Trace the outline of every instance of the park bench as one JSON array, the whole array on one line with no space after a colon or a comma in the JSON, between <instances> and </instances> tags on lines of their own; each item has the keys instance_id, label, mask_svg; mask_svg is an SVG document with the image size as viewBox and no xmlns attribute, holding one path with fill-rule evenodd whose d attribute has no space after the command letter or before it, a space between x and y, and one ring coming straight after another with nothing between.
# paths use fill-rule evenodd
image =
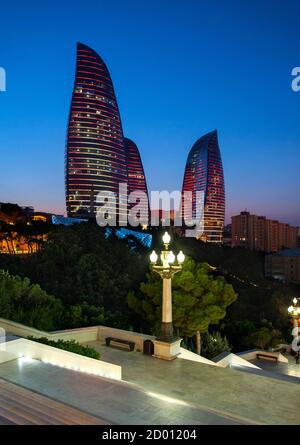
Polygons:
<instances>
[{"instance_id":1,"label":"park bench","mask_svg":"<svg viewBox=\"0 0 300 445\"><path fill-rule=\"evenodd\" d=\"M261 353L257 353L257 357L258 361L260 359L266 360L275 361L277 362L278 360L279 359L275 356Z\"/></svg>"},{"instance_id":2,"label":"park bench","mask_svg":"<svg viewBox=\"0 0 300 445\"><path fill-rule=\"evenodd\" d=\"M111 346L111 342L112 344L123 349L127 347L129 347L129 350L134 352L135 344L134 342L122 339L120 339L112 337L106 337L105 342L106 342L106 346Z\"/></svg>"}]
</instances>

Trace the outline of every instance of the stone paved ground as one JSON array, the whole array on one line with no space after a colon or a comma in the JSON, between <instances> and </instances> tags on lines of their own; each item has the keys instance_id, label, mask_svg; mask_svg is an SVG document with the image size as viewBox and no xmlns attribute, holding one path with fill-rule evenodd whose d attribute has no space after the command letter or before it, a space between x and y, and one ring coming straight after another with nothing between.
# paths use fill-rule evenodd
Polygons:
<instances>
[{"instance_id":1,"label":"stone paved ground","mask_svg":"<svg viewBox=\"0 0 300 445\"><path fill-rule=\"evenodd\" d=\"M25 361L21 359L0 364L0 377L58 401L69 405L100 418L109 423L125 425L130 424L135 425L142 424L151 425L168 424L172 425L239 424L245 422L192 406L179 400L162 400L160 395L148 393L131 384L101 378L49 365L36 360Z\"/></svg>"},{"instance_id":2,"label":"stone paved ground","mask_svg":"<svg viewBox=\"0 0 300 445\"><path fill-rule=\"evenodd\" d=\"M171 362L160 360L135 352L120 351L116 349L103 346L103 342L93 342L89 344L99 350L102 359L122 366L124 380L135 384L152 392L179 399L205 409L213 409L267 424L300 424L300 385L294 383L253 374L245 373L232 369L205 365L180 359Z\"/></svg>"}]
</instances>

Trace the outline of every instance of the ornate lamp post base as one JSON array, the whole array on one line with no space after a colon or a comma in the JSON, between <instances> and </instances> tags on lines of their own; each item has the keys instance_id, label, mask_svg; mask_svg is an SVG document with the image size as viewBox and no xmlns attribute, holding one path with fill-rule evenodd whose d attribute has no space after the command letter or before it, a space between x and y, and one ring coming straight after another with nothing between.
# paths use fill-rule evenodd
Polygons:
<instances>
[{"instance_id":1,"label":"ornate lamp post base","mask_svg":"<svg viewBox=\"0 0 300 445\"><path fill-rule=\"evenodd\" d=\"M175 337L173 331L173 323L171 322L162 322L161 324L161 328L159 336L158 335L157 340L166 342L170 343L178 339L178 338Z\"/></svg>"},{"instance_id":2,"label":"ornate lamp post base","mask_svg":"<svg viewBox=\"0 0 300 445\"><path fill-rule=\"evenodd\" d=\"M182 339L178 338L180 339L173 339L173 341L169 342L158 339L153 340L154 346L154 357L157 358L165 360L173 360L177 358L177 357L180 353L180 346Z\"/></svg>"},{"instance_id":3,"label":"ornate lamp post base","mask_svg":"<svg viewBox=\"0 0 300 445\"><path fill-rule=\"evenodd\" d=\"M166 360L174 360L180 353L180 346L182 339L174 337L172 317L172 279L174 275L182 270L182 264L184 261L184 255L181 250L177 256L178 265L173 264L176 258L172 251L169 251L170 235L166 232L163 237L164 249L161 253L161 265L156 265L158 256L154 250L150 256L150 260L152 264L152 270L159 274L163 281L162 302L162 320L160 334L153 342L154 344L154 357Z\"/></svg>"}]
</instances>

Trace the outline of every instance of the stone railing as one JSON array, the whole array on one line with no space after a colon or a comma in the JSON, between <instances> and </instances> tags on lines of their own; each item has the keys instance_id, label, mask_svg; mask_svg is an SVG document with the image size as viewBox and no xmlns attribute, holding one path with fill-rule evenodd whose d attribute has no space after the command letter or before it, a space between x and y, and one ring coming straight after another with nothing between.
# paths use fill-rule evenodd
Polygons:
<instances>
[{"instance_id":1,"label":"stone railing","mask_svg":"<svg viewBox=\"0 0 300 445\"><path fill-rule=\"evenodd\" d=\"M49 332L42 331L8 320L0 318L0 328L3 328L6 332L17 336L26 338L30 336L37 338L41 337L45 337L51 340L56 340L60 339L65 340L74 340L81 344L98 340L105 342L105 337L114 337L134 342L135 344L135 350L141 352L143 351L143 344L146 339L154 340L154 337L149 335L103 326L99 326L80 328L59 331Z\"/></svg>"}]
</instances>

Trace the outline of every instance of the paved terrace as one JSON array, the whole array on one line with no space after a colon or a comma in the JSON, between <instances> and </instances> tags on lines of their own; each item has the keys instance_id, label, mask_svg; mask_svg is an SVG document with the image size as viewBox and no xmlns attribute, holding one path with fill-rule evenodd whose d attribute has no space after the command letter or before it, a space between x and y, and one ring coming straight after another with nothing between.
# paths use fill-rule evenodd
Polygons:
<instances>
[{"instance_id":1,"label":"paved terrace","mask_svg":"<svg viewBox=\"0 0 300 445\"><path fill-rule=\"evenodd\" d=\"M20 359L0 364L0 382L4 379L42 395L52 399L51 403L44 402L44 410L46 417L53 400L61 404L76 407L76 412L85 413L85 418L90 422L96 418L98 423L120 424L124 425L131 424L135 425L142 424L154 425L167 424L203 425L208 424L237 424L244 423L237 419L233 419L229 416L220 414L186 404L178 400L164 400L146 392L135 386L127 383L96 377L43 363L37 360ZM36 403L32 402L31 407L27 407L31 417L31 411L36 410ZM143 355L134 352L134 356ZM120 354L130 354L123 351ZM59 410L56 417L59 418Z\"/></svg>"},{"instance_id":2,"label":"paved terrace","mask_svg":"<svg viewBox=\"0 0 300 445\"><path fill-rule=\"evenodd\" d=\"M122 366L123 381L119 382L89 375L46 364L36 360L13 360L0 365L0 378L11 382L69 406L113 424L240 424L255 423L278 424L300 424L300 385L289 381L280 380L267 376L246 373L233 369L206 365L181 359L170 362L159 360L141 353L124 351L104 346L102 340L87 343L100 352L102 360Z\"/></svg>"},{"instance_id":3,"label":"paved terrace","mask_svg":"<svg viewBox=\"0 0 300 445\"><path fill-rule=\"evenodd\" d=\"M135 352L128 352L106 347L101 341L87 343L100 352L102 360L117 364L122 366L122 375L124 380L152 392L168 397L175 398L203 409L212 409L241 419L245 419L268 424L300 424L300 384L254 374L244 373L230 368L226 369L180 359L170 362L161 360Z\"/></svg>"}]
</instances>

